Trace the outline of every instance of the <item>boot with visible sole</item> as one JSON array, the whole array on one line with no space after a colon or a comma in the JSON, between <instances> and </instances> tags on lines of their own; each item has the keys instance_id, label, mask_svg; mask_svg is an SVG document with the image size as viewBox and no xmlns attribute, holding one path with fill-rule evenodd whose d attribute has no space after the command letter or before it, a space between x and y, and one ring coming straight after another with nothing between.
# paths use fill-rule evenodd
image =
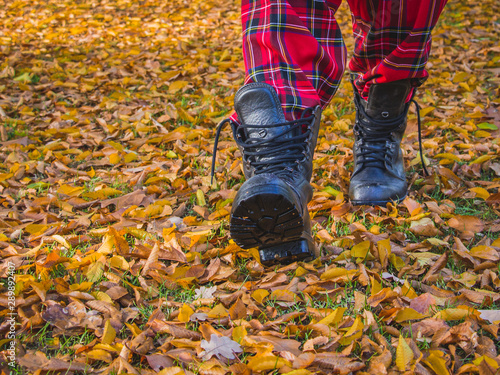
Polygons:
<instances>
[{"instance_id":1,"label":"boot with visible sole","mask_svg":"<svg viewBox=\"0 0 500 375\"><path fill-rule=\"evenodd\" d=\"M368 100L364 100L354 88L355 95L356 119L354 129L355 140L353 149L354 159L354 168L351 178L349 190L349 196L353 205L379 205L384 206L389 202L400 202L407 196L407 185L402 151L400 146L406 127L406 121L409 104L406 100L410 94L411 86L409 79L381 84L373 84L369 91Z\"/></svg>"},{"instance_id":2,"label":"boot with visible sole","mask_svg":"<svg viewBox=\"0 0 500 375\"><path fill-rule=\"evenodd\" d=\"M233 240L244 249L258 247L262 264L289 263L318 256L311 233L311 225L307 205L312 197L312 188L309 182L312 174L312 161L320 124L321 110L319 106L305 114L310 116L294 121L286 121L280 102L273 87L264 83L252 83L241 88L235 96L235 109L241 124L232 123L233 134L243 156L243 167L246 180L239 190L233 203L230 219L230 233Z\"/></svg>"}]
</instances>

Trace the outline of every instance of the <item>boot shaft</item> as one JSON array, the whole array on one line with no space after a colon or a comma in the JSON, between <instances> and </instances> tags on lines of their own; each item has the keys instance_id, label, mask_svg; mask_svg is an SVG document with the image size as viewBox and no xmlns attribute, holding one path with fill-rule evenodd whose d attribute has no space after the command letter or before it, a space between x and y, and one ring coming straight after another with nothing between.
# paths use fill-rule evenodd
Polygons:
<instances>
[{"instance_id":1,"label":"boot shaft","mask_svg":"<svg viewBox=\"0 0 500 375\"><path fill-rule=\"evenodd\" d=\"M354 161L354 169L351 177L350 192L351 201L355 204L384 204L389 201L402 199L406 194L407 187L403 156L400 145L406 128L406 118L409 107L407 100L411 90L410 80L400 81L382 84L375 84L370 87L368 99L364 100L355 90L356 119L354 129L355 140L353 149Z\"/></svg>"},{"instance_id":2,"label":"boot shaft","mask_svg":"<svg viewBox=\"0 0 500 375\"><path fill-rule=\"evenodd\" d=\"M233 135L242 153L244 172L247 179L257 174L266 173L272 173L293 180L299 177L309 182L312 175L312 161L320 125L321 110L319 106L306 112L304 118L293 121L286 121L279 99L273 87L264 83L252 83L244 86L236 93L234 105L240 124L232 124Z\"/></svg>"},{"instance_id":3,"label":"boot shaft","mask_svg":"<svg viewBox=\"0 0 500 375\"><path fill-rule=\"evenodd\" d=\"M370 87L368 99L363 103L366 113L371 119L384 121L396 118L402 114L405 110L409 101L409 96L412 89L410 80L401 80L392 82L380 84L372 84Z\"/></svg>"}]
</instances>

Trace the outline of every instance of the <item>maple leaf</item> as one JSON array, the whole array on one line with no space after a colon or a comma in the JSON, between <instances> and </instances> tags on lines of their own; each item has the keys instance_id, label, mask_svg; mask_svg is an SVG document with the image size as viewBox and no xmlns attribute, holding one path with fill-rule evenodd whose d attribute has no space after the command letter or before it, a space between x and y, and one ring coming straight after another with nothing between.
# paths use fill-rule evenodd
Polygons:
<instances>
[{"instance_id":1,"label":"maple leaf","mask_svg":"<svg viewBox=\"0 0 500 375\"><path fill-rule=\"evenodd\" d=\"M217 289L217 287L216 286L208 287L209 288L203 286L199 287L201 288L195 289L195 300L200 299L208 299L213 298L213 294Z\"/></svg>"},{"instance_id":2,"label":"maple leaf","mask_svg":"<svg viewBox=\"0 0 500 375\"><path fill-rule=\"evenodd\" d=\"M215 334L211 334L210 341L202 340L200 346L206 350L202 352L198 355L204 360L208 360L215 355L219 360L228 359L235 359L235 353L241 353L243 350L239 344L227 337L223 336L219 336Z\"/></svg>"}]
</instances>

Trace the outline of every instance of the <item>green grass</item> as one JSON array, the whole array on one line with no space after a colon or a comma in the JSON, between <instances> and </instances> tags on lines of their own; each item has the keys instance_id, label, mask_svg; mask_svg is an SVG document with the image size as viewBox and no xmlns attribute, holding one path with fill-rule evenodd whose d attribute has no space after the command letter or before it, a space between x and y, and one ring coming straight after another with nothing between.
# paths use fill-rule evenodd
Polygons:
<instances>
[{"instance_id":1,"label":"green grass","mask_svg":"<svg viewBox=\"0 0 500 375\"><path fill-rule=\"evenodd\" d=\"M488 221L492 221L498 219L498 216L492 208L492 207L487 205L484 201L480 200L464 199L456 199L452 201L456 204L455 214L460 215L465 215L477 217L483 220Z\"/></svg>"}]
</instances>

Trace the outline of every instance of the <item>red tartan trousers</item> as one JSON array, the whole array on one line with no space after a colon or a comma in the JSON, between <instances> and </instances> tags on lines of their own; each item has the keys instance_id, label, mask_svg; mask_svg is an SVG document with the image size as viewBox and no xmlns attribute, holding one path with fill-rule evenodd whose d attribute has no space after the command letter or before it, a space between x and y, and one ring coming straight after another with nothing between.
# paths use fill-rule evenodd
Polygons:
<instances>
[{"instance_id":1,"label":"red tartan trousers","mask_svg":"<svg viewBox=\"0 0 500 375\"><path fill-rule=\"evenodd\" d=\"M243 50L246 72L245 83L264 82L273 86L278 92L287 121L298 118L305 108L313 107L319 104L324 108L330 101L338 87L346 65L346 50L339 27L334 16L342 0L242 0ZM416 88L429 76L425 68L431 48L431 32L447 0L347 0L352 14L355 44L352 58L349 62L349 70L356 74L355 85L363 97L367 97L370 84L383 83L409 78Z\"/></svg>"}]
</instances>

